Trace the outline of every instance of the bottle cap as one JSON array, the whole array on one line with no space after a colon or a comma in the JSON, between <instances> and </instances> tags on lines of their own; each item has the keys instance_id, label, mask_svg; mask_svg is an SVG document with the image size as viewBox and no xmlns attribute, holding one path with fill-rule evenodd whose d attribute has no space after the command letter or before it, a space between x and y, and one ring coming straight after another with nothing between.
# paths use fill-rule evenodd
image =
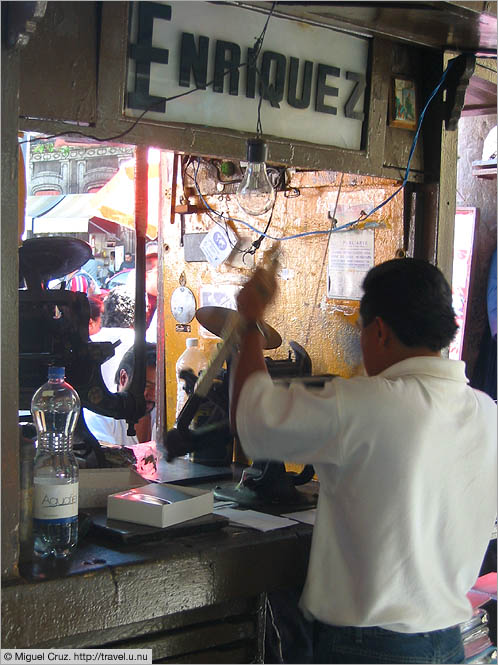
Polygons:
<instances>
[{"instance_id":1,"label":"bottle cap","mask_svg":"<svg viewBox=\"0 0 498 665\"><path fill-rule=\"evenodd\" d=\"M186 343L186 347L189 348L194 346L198 346L198 338L187 338Z\"/></svg>"},{"instance_id":2,"label":"bottle cap","mask_svg":"<svg viewBox=\"0 0 498 665\"><path fill-rule=\"evenodd\" d=\"M48 379L64 379L65 375L65 369L66 368L62 367L48 366Z\"/></svg>"}]
</instances>

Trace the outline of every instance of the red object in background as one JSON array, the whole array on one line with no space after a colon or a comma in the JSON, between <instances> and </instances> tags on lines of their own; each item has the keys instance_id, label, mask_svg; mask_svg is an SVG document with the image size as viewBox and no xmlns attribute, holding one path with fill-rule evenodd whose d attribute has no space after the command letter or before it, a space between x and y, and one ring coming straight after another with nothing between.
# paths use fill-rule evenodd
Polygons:
<instances>
[{"instance_id":1,"label":"red object in background","mask_svg":"<svg viewBox=\"0 0 498 665\"><path fill-rule=\"evenodd\" d=\"M35 192L34 196L46 196L50 195L59 196L61 195L61 192L57 190L52 190L49 189L45 190L40 190L36 192Z\"/></svg>"},{"instance_id":2,"label":"red object in background","mask_svg":"<svg viewBox=\"0 0 498 665\"><path fill-rule=\"evenodd\" d=\"M478 578L474 585L467 595L471 603L473 608L479 607L492 600L497 600L497 572L491 572Z\"/></svg>"},{"instance_id":3,"label":"red object in background","mask_svg":"<svg viewBox=\"0 0 498 665\"><path fill-rule=\"evenodd\" d=\"M135 269L127 268L114 274L106 280L106 288L109 290L117 286L126 285L130 279L134 280ZM131 275L128 273L132 273L133 270L133 274Z\"/></svg>"},{"instance_id":4,"label":"red object in background","mask_svg":"<svg viewBox=\"0 0 498 665\"><path fill-rule=\"evenodd\" d=\"M68 280L66 286L66 290L74 292L82 292L86 294L88 292L89 284L89 280L85 276L80 274L76 274Z\"/></svg>"},{"instance_id":5,"label":"red object in background","mask_svg":"<svg viewBox=\"0 0 498 665\"><path fill-rule=\"evenodd\" d=\"M495 601L497 598L497 572L491 572L486 574L479 577L472 589L483 593L488 593Z\"/></svg>"}]
</instances>

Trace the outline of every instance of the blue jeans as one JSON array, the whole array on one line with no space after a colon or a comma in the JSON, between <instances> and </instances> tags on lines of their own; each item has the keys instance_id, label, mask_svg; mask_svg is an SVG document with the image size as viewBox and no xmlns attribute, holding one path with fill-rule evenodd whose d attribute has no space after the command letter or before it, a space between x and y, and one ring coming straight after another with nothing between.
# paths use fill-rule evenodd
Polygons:
<instances>
[{"instance_id":1,"label":"blue jeans","mask_svg":"<svg viewBox=\"0 0 498 665\"><path fill-rule=\"evenodd\" d=\"M333 626L314 621L314 640L313 651L314 663L371 663L399 663L460 663L464 661L464 651L459 626L425 633L399 633L376 627L364 628Z\"/></svg>"}]
</instances>

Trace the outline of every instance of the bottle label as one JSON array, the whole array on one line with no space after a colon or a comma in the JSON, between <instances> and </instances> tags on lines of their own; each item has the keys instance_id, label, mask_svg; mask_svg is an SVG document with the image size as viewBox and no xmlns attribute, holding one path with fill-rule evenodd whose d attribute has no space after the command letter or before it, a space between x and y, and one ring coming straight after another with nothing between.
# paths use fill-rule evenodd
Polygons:
<instances>
[{"instance_id":1,"label":"bottle label","mask_svg":"<svg viewBox=\"0 0 498 665\"><path fill-rule=\"evenodd\" d=\"M72 517L56 519L43 519L33 518L33 524L35 528L40 527L49 526L62 525L77 524L78 520L78 516L74 516Z\"/></svg>"},{"instance_id":2,"label":"bottle label","mask_svg":"<svg viewBox=\"0 0 498 665\"><path fill-rule=\"evenodd\" d=\"M78 513L78 482L75 483L62 485L50 485L34 484L33 518L40 520L65 520L68 518L74 518Z\"/></svg>"}]
</instances>

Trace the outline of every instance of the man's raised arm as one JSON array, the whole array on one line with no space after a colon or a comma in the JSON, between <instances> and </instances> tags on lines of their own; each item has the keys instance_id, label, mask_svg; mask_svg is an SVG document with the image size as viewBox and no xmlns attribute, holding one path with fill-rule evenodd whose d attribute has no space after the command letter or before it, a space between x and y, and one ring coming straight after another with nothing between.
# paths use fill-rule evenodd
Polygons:
<instances>
[{"instance_id":1,"label":"man's raised arm","mask_svg":"<svg viewBox=\"0 0 498 665\"><path fill-rule=\"evenodd\" d=\"M276 291L276 281L273 271L269 271L259 267L252 277L241 290L237 300L238 310L245 324L241 337L240 351L236 369L231 398L231 421L233 429L236 430L236 412L240 393L245 382L251 374L257 371L267 371L266 365L263 354L264 337L258 327L258 322L262 321L264 312L267 306L272 300Z\"/></svg>"}]
</instances>

